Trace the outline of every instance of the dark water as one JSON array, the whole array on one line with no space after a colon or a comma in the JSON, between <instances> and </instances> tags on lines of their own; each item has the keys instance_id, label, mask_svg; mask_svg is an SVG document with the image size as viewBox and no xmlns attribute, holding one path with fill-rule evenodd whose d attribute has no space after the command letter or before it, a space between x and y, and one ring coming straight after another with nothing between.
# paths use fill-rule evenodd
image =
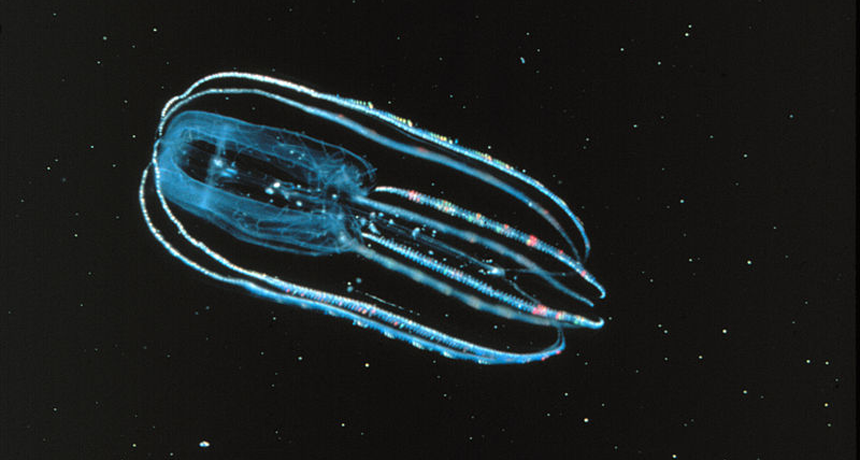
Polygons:
<instances>
[{"instance_id":1,"label":"dark water","mask_svg":"<svg viewBox=\"0 0 860 460\"><path fill-rule=\"evenodd\" d=\"M9 458L248 458L425 457L526 458L552 454L596 458L847 458L855 449L855 196L854 9L851 3L794 5L734 2L707 7L609 2L565 6L432 4L417 9L394 2L310 2L249 7L239 2L152 5L105 2L79 6L8 1L0 7L0 195L2 290L0 324L0 457ZM269 74L372 103L524 169L567 201L583 219L594 247L588 265L610 292L594 311L608 320L601 332L569 333L567 352L542 364L486 368L437 356L321 315L271 304L211 282L172 259L150 236L140 217L136 195L162 105L202 75L230 68ZM361 290L388 293L406 308L412 292L386 286L386 277L353 260L320 264L246 252L263 266L324 287L363 277ZM435 172L402 168L394 157L385 166L390 179L427 186ZM454 325L458 332L479 334L469 320ZM554 340L553 333L534 335L535 346Z\"/></svg>"}]
</instances>

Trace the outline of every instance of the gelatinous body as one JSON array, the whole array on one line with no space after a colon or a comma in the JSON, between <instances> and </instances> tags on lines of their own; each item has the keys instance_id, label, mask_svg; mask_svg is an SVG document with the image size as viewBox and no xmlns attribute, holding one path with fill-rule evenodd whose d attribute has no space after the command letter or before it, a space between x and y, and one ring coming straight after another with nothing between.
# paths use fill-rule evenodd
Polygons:
<instances>
[{"instance_id":1,"label":"gelatinous body","mask_svg":"<svg viewBox=\"0 0 860 460\"><path fill-rule=\"evenodd\" d=\"M338 147L332 146L300 134L252 124L208 112L186 111L175 117L160 143L161 190L169 200L186 210L213 223L242 241L270 248L313 254L340 252L350 247L337 236L344 234L354 238L359 234L358 222L346 217L342 202L331 198L335 194L344 197L368 194L368 182L373 180L372 167L359 157ZM268 203L269 196L290 197L277 204Z\"/></svg>"},{"instance_id":2,"label":"gelatinous body","mask_svg":"<svg viewBox=\"0 0 860 460\"><path fill-rule=\"evenodd\" d=\"M543 304L536 294L523 288L510 273L526 273L571 304L594 306L587 296L570 287L565 277L575 277L602 299L606 292L583 264L591 248L582 224L563 201L536 180L489 155L463 147L448 138L417 127L412 122L375 108L372 104L323 93L293 83L256 74L228 72L206 76L167 103L163 110L151 161L143 173L139 190L140 209L151 232L173 256L211 279L243 288L265 299L322 311L448 357L488 364L522 363L545 359L564 350L564 328L601 328L604 320L573 313L568 309ZM431 290L458 305L512 320L558 329L557 342L539 351L517 352L484 346L453 336L392 310L388 301L373 302L293 283L275 275L238 265L190 233L175 211L174 206L215 226L243 242L262 248L306 256L359 257L390 270L391 276ZM357 153L290 129L265 126L214 113L187 109L191 102L207 97L228 97L232 95L261 97L344 129L385 150L454 171L477 186L488 187L523 205L550 229L563 247L489 216L486 209L480 212L418 190L376 184L375 167ZM169 240L153 220L146 190L154 190L161 209L181 237L201 255L194 257ZM384 135L349 117L345 113L384 124L408 136L403 141ZM582 247L578 248L564 228L573 227ZM494 258L473 255L474 247Z\"/></svg>"}]
</instances>

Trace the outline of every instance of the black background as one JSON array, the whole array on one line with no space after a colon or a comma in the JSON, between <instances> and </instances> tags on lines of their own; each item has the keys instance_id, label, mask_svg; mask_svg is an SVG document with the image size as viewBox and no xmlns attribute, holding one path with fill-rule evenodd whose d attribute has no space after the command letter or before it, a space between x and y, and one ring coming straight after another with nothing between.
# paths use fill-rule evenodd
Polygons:
<instances>
[{"instance_id":1,"label":"black background","mask_svg":"<svg viewBox=\"0 0 860 460\"><path fill-rule=\"evenodd\" d=\"M855 12L853 2L717 2L705 7L687 2L570 2L564 6L517 2L406 5L400 2L126 2L6 2L0 6L0 191L2 298L0 329L0 458L260 458L415 457L534 458L547 454L576 458L850 458L856 449L855 332ZM374 103L432 129L524 168L571 203L586 225L595 248L588 265L610 292L595 310L609 321L599 332L569 333L566 353L537 365L489 367L445 359L322 315L271 304L213 284L170 257L150 236L141 219L136 196L140 173L147 164L159 111L167 100L207 73L233 69L261 72Z\"/></svg>"}]
</instances>

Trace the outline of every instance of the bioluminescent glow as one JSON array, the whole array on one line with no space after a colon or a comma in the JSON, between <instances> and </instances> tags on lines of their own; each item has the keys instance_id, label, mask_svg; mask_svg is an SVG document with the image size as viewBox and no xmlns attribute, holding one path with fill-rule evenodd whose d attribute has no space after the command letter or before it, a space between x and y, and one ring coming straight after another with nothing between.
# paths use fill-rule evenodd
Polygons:
<instances>
[{"instance_id":1,"label":"bioluminescent glow","mask_svg":"<svg viewBox=\"0 0 860 460\"><path fill-rule=\"evenodd\" d=\"M373 104L317 91L295 83L251 73L225 72L206 76L169 101L163 108L150 164L144 169L139 189L140 207L149 230L170 254L198 272L220 282L240 287L261 298L330 314L447 357L485 364L526 363L556 355L565 348L563 330L577 328L601 329L605 321L543 304L535 293L521 287L511 273L526 273L573 305L593 306L591 301L564 281L574 277L601 299L606 292L583 264L591 249L583 225L563 200L532 177L493 157L416 126L413 122L378 109ZM290 253L305 256L358 257L389 270L393 279L435 292L453 304L513 320L557 329L558 339L539 351L518 352L480 345L421 323L392 307L380 292L369 301L293 283L281 276L239 265L192 234L175 207L223 230L239 241L279 253ZM560 245L491 217L494 209L474 210L419 190L376 184L376 168L357 152L313 138L296 127L270 127L188 107L193 100L255 96L291 108L306 116L349 132L384 150L449 170L463 178L466 187L489 187L528 209ZM173 241L158 226L147 197L153 190L164 216L175 228L179 240ZM405 135L400 141L370 128L355 119L372 120ZM484 259L470 252L477 247L494 257ZM574 239L564 228L574 229Z\"/></svg>"}]
</instances>

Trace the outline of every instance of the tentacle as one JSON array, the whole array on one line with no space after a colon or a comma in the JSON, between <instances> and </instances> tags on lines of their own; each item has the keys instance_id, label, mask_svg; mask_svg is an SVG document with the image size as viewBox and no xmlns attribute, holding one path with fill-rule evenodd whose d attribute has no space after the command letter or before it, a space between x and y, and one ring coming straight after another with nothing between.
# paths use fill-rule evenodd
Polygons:
<instances>
[{"instance_id":1,"label":"tentacle","mask_svg":"<svg viewBox=\"0 0 860 460\"><path fill-rule=\"evenodd\" d=\"M430 286L445 295L456 297L464 303L475 309L518 320L533 323L535 317L548 319L566 327L583 327L597 330L603 326L604 320L594 321L579 315L549 308L542 304L532 302L498 290L486 283L462 271L389 239L363 232L363 237L388 249L421 266L468 287L488 297L495 299L525 315L512 314L509 309L482 301L476 297L469 295L436 280L421 278L421 282ZM379 254L372 254L370 250L363 248L357 250L360 254L389 268L416 279L422 272L392 261L381 261Z\"/></svg>"},{"instance_id":2,"label":"tentacle","mask_svg":"<svg viewBox=\"0 0 860 460\"><path fill-rule=\"evenodd\" d=\"M507 224L492 219L480 213L465 209L449 201L423 194L414 190L408 190L387 186L374 187L374 192L385 193L400 197L423 206L430 207L440 212L467 222L473 225L490 230L504 237L541 252L572 268L577 274L600 292L600 298L604 298L606 293L603 287L589 271L584 266L576 253L573 258L562 250L545 242L534 235L527 234Z\"/></svg>"},{"instance_id":3,"label":"tentacle","mask_svg":"<svg viewBox=\"0 0 860 460\"><path fill-rule=\"evenodd\" d=\"M411 230L402 224L389 219L382 227L387 235L393 230L397 234L415 241L420 245L427 247L430 254L437 252L479 268L478 273L504 283L517 292L524 298L535 304L540 304L538 300L518 286L514 280L505 275L512 273L524 273L533 274L538 273L542 274L549 273L539 269L521 269L503 268L490 261L482 260L436 237L437 230L432 228L432 236L416 227ZM378 227L371 221L368 225L368 230L377 234L382 234ZM568 272L553 273L554 275L564 276ZM371 220L374 213L370 213ZM586 305L593 306L590 302ZM384 215L380 212L379 217Z\"/></svg>"},{"instance_id":4,"label":"tentacle","mask_svg":"<svg viewBox=\"0 0 860 460\"><path fill-rule=\"evenodd\" d=\"M467 230L460 229L436 220L402 208L384 203L366 197L356 196L351 198L353 202L363 205L368 208L388 213L434 229L439 232L470 243L480 245L529 269L531 273L537 276L554 288L568 296L591 307L593 304L591 300L563 285L557 280L550 276L540 266L524 255L500 243Z\"/></svg>"}]
</instances>

